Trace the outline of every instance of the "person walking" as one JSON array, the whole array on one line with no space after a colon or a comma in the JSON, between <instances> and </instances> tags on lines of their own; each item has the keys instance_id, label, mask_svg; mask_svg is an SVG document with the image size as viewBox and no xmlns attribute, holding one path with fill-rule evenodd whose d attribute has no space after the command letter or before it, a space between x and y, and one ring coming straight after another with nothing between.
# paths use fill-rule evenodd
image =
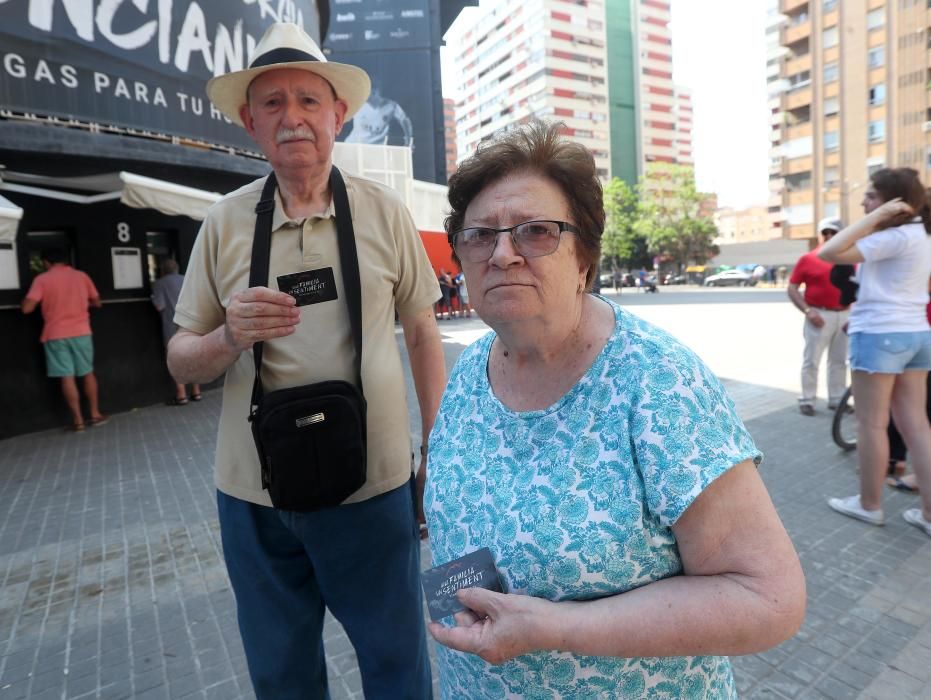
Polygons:
<instances>
[{"instance_id":1,"label":"person walking","mask_svg":"<svg viewBox=\"0 0 931 700\"><path fill-rule=\"evenodd\" d=\"M213 105L247 132L268 159L277 181L271 210L261 207L271 220L268 286L248 287L257 207L268 180L266 176L229 194L211 207L195 243L174 317L180 328L169 344L169 369L179 382L207 382L225 374L215 465L219 520L225 560L236 599L239 625L255 695L260 700L329 697L322 630L326 608L343 625L358 657L363 693L370 700L431 698L431 677L422 610L419 529L427 440L445 384L444 355L432 305L441 294L412 217L397 194L380 183L337 171L332 164L333 144L344 123L365 103L371 83L366 72L352 65L329 62L315 42L295 23L274 23L256 46L249 67L213 78L206 89ZM344 500L308 512L273 508L248 420L255 372L252 349L260 341L263 349L262 384L266 392L329 381L356 382L358 358L366 405L365 483ZM361 359L355 349L337 238L342 199L333 199L341 179L345 185L357 253L361 298ZM395 309L401 323L422 418L421 462L414 480L410 436L403 369L395 335ZM319 478L340 479L336 472L350 466L334 462ZM295 428L319 423L329 417L315 413ZM280 291L282 283L299 297Z\"/></svg>"},{"instance_id":2,"label":"person walking","mask_svg":"<svg viewBox=\"0 0 931 700\"><path fill-rule=\"evenodd\" d=\"M840 233L820 249L819 256L825 261L844 264L858 264L859 290L849 323L852 384L857 406L857 440L860 492L849 497L828 499L828 505L837 512L873 525L883 525L882 492L890 455L887 428L891 413L908 449L923 507L905 510L903 518L931 537L931 428L926 411L927 376L931 365L931 332L926 312L931 261L931 204L915 170L909 168L883 169L873 173L862 203L866 216Z\"/></svg>"},{"instance_id":3,"label":"person walking","mask_svg":"<svg viewBox=\"0 0 931 700\"><path fill-rule=\"evenodd\" d=\"M153 285L152 301L161 318L163 339L166 349L171 338L176 333L178 326L174 322L174 315L177 302L183 283L183 276L179 273L178 263L173 259L167 258L161 262L161 276ZM185 385L178 382L173 378L175 389L175 396L168 401L168 405L181 406L189 403ZM199 384L195 383L192 386L191 400L200 401L202 397Z\"/></svg>"},{"instance_id":4,"label":"person walking","mask_svg":"<svg viewBox=\"0 0 931 700\"><path fill-rule=\"evenodd\" d=\"M799 401L799 411L806 416L815 416L815 402L817 390L819 365L822 357L827 349L827 368L828 410L834 410L846 390L847 374L846 354L847 350L847 336L844 328L849 314L848 307L840 303L840 291L829 281L832 265L817 257L820 247L801 256L792 272L787 289L790 300L804 315L805 319L803 327L804 345L801 379L802 392ZM825 218L818 223L818 230L824 243L829 241L843 226L838 218Z\"/></svg>"},{"instance_id":5,"label":"person walking","mask_svg":"<svg viewBox=\"0 0 931 700\"><path fill-rule=\"evenodd\" d=\"M50 249L43 252L43 263L46 270L35 278L21 304L23 314L30 314L41 305L43 328L40 338L45 353L48 377L60 379L62 393L72 418L69 430L83 433L85 426L76 378L80 376L90 412L89 425L96 427L108 422L108 417L99 411L98 384L93 368L94 353L89 308L100 308L102 304L99 293L90 277L82 271L76 270L66 261L64 250Z\"/></svg>"}]
</instances>

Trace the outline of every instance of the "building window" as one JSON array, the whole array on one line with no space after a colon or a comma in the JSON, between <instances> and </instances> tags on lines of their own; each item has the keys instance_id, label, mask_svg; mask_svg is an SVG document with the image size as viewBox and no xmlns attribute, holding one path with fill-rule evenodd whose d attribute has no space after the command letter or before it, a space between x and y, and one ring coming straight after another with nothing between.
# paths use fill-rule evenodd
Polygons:
<instances>
[{"instance_id":1,"label":"building window","mask_svg":"<svg viewBox=\"0 0 931 700\"><path fill-rule=\"evenodd\" d=\"M837 218L839 215L839 202L825 202L823 212L825 218Z\"/></svg>"},{"instance_id":2,"label":"building window","mask_svg":"<svg viewBox=\"0 0 931 700\"><path fill-rule=\"evenodd\" d=\"M789 192L793 192L809 190L811 187L811 171L804 171L804 172L786 175L785 184L786 188Z\"/></svg>"},{"instance_id":3,"label":"building window","mask_svg":"<svg viewBox=\"0 0 931 700\"><path fill-rule=\"evenodd\" d=\"M824 64L824 80L825 84L833 82L837 80L839 75L839 68L837 62L832 62Z\"/></svg>"},{"instance_id":4,"label":"building window","mask_svg":"<svg viewBox=\"0 0 931 700\"><path fill-rule=\"evenodd\" d=\"M885 86L883 83L873 86L869 90L869 104L874 106L883 104L885 102L886 92Z\"/></svg>"},{"instance_id":5,"label":"building window","mask_svg":"<svg viewBox=\"0 0 931 700\"><path fill-rule=\"evenodd\" d=\"M839 101L838 97L833 97L825 99L824 104L824 117L835 115L839 113Z\"/></svg>"},{"instance_id":6,"label":"building window","mask_svg":"<svg viewBox=\"0 0 931 700\"><path fill-rule=\"evenodd\" d=\"M873 173L885 167L885 162L881 160L871 163L867 163L867 178L871 177Z\"/></svg>"},{"instance_id":7,"label":"building window","mask_svg":"<svg viewBox=\"0 0 931 700\"><path fill-rule=\"evenodd\" d=\"M831 166L824 169L824 187L830 189L837 187L840 183L839 168L836 166Z\"/></svg>"},{"instance_id":8,"label":"building window","mask_svg":"<svg viewBox=\"0 0 931 700\"><path fill-rule=\"evenodd\" d=\"M867 13L867 27L869 31L872 31L881 28L885 25L885 8L877 8Z\"/></svg>"},{"instance_id":9,"label":"building window","mask_svg":"<svg viewBox=\"0 0 931 700\"><path fill-rule=\"evenodd\" d=\"M874 120L869 122L868 127L868 139L870 143L885 141L885 124L884 120Z\"/></svg>"},{"instance_id":10,"label":"building window","mask_svg":"<svg viewBox=\"0 0 931 700\"><path fill-rule=\"evenodd\" d=\"M826 151L832 151L837 149L839 145L839 135L838 131L824 132L824 147Z\"/></svg>"},{"instance_id":11,"label":"building window","mask_svg":"<svg viewBox=\"0 0 931 700\"><path fill-rule=\"evenodd\" d=\"M869 49L867 56L868 64L868 68L872 69L883 66L885 62L885 53L884 46L878 46Z\"/></svg>"},{"instance_id":12,"label":"building window","mask_svg":"<svg viewBox=\"0 0 931 700\"><path fill-rule=\"evenodd\" d=\"M833 47L838 44L838 30L837 26L833 26L824 30L822 34L822 47L825 49Z\"/></svg>"},{"instance_id":13,"label":"building window","mask_svg":"<svg viewBox=\"0 0 931 700\"><path fill-rule=\"evenodd\" d=\"M823 9L824 13L832 11L837 6L837 0L823 0Z\"/></svg>"}]
</instances>

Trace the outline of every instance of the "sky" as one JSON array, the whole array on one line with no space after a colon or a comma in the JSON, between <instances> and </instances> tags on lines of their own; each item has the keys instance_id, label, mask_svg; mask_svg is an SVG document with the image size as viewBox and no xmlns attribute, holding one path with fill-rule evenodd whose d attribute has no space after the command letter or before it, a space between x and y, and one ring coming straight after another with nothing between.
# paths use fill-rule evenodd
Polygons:
<instances>
[{"instance_id":1,"label":"sky","mask_svg":"<svg viewBox=\"0 0 931 700\"><path fill-rule=\"evenodd\" d=\"M718 193L719 205L739 208L766 203L768 196L769 135L770 129L765 76L766 50L765 28L766 0L672 0L673 73L675 82L693 89L693 147L697 184L700 190Z\"/></svg>"},{"instance_id":2,"label":"sky","mask_svg":"<svg viewBox=\"0 0 931 700\"><path fill-rule=\"evenodd\" d=\"M692 89L694 122L692 135L697 184L702 191L717 193L719 205L740 208L766 204L768 196L769 124L765 78L766 45L765 34L766 0L672 0L672 22L674 81ZM452 65L442 49L444 94L454 98L456 81L450 78Z\"/></svg>"}]
</instances>

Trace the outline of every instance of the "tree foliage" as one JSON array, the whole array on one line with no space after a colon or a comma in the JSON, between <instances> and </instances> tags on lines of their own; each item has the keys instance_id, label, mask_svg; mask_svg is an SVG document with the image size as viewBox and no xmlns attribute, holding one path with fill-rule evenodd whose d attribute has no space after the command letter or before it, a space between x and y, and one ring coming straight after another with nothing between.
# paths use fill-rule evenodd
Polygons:
<instances>
[{"instance_id":1,"label":"tree foliage","mask_svg":"<svg viewBox=\"0 0 931 700\"><path fill-rule=\"evenodd\" d=\"M612 268L617 269L624 267L632 268L645 267L650 263L651 259L646 240L636 229L639 213L638 196L636 190L618 178L614 178L604 187L604 204L606 215L605 230L602 239L602 253L605 260L610 261Z\"/></svg>"},{"instance_id":2,"label":"tree foliage","mask_svg":"<svg viewBox=\"0 0 931 700\"><path fill-rule=\"evenodd\" d=\"M615 177L605 188L606 229L603 241L603 254L615 264L619 261L629 267L647 267L654 256L676 263L680 269L690 263L703 264L718 254L719 248L712 243L718 232L711 218L711 212L703 209L710 196L697 191L692 167L660 163L650 165L635 189Z\"/></svg>"}]
</instances>

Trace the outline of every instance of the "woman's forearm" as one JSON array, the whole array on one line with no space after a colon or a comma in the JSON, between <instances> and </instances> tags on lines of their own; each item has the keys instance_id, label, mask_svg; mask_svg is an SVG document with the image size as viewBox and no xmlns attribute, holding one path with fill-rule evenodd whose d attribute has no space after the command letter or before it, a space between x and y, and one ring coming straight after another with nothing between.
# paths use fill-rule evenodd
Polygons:
<instances>
[{"instance_id":1,"label":"woman's forearm","mask_svg":"<svg viewBox=\"0 0 931 700\"><path fill-rule=\"evenodd\" d=\"M678 576L658 581L619 595L592 601L549 603L552 607L539 621L540 647L586 655L625 657L725 655L755 653L780 643L796 633L804 618L804 580L800 568L761 581L745 575Z\"/></svg>"},{"instance_id":2,"label":"woman's forearm","mask_svg":"<svg viewBox=\"0 0 931 700\"><path fill-rule=\"evenodd\" d=\"M859 240L878 230L878 219L871 214L845 228L832 237L822 245L818 252L818 257L828 262L840 262L836 257L847 251Z\"/></svg>"}]
</instances>

